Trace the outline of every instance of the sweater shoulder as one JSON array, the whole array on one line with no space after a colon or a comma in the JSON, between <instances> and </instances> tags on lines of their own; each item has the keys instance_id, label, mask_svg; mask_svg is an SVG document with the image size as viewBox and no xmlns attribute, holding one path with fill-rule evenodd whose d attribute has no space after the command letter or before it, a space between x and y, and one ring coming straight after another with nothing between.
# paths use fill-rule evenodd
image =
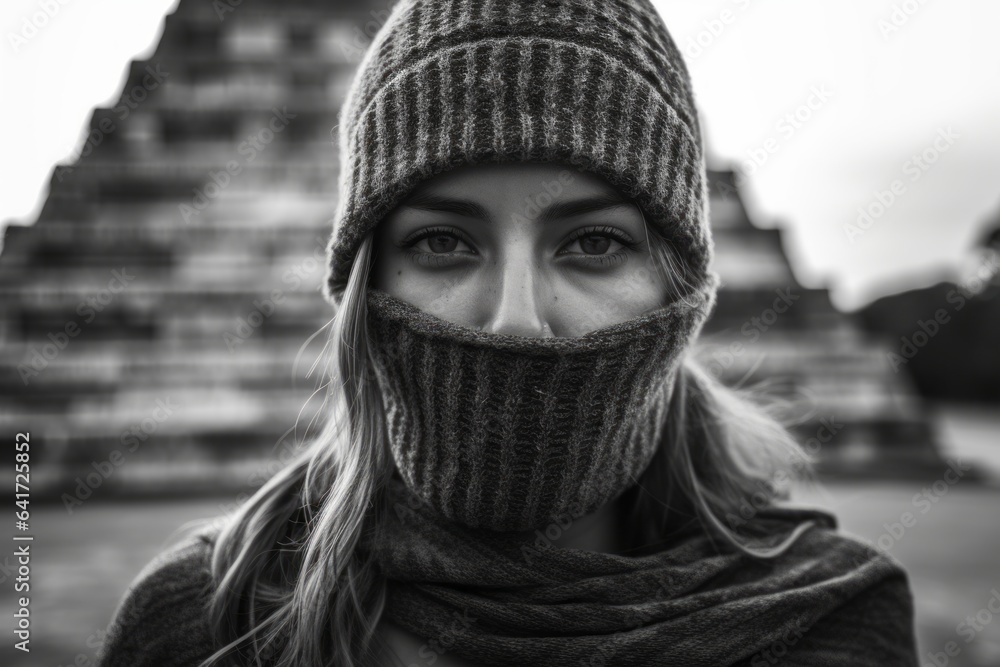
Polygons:
<instances>
[{"instance_id":1,"label":"sweater shoulder","mask_svg":"<svg viewBox=\"0 0 1000 667\"><path fill-rule=\"evenodd\" d=\"M904 572L887 576L867 588L822 618L805 633L789 632L782 639L755 655L749 663L750 667L759 667L779 661L781 665L788 667L832 667L849 664L858 667L918 667L917 646L914 622L913 595Z\"/></svg>"},{"instance_id":2,"label":"sweater shoulder","mask_svg":"<svg viewBox=\"0 0 1000 667\"><path fill-rule=\"evenodd\" d=\"M914 599L907 570L897 559L863 539L840 531L833 527L823 526L803 533L800 553L817 567L829 568L827 582L852 580L833 594L832 588L818 587L810 593L819 596L831 595L838 601L808 628L794 628L777 642L754 655L748 664L754 667L771 664L778 660L786 667L836 665L914 667L918 664L914 614Z\"/></svg>"},{"instance_id":3,"label":"sweater shoulder","mask_svg":"<svg viewBox=\"0 0 1000 667\"><path fill-rule=\"evenodd\" d=\"M169 666L196 665L213 651L208 625L208 604L214 587L210 565L218 525L214 524L199 530L166 549L145 565L131 583L112 616L98 660L100 667L160 665Z\"/></svg>"}]
</instances>

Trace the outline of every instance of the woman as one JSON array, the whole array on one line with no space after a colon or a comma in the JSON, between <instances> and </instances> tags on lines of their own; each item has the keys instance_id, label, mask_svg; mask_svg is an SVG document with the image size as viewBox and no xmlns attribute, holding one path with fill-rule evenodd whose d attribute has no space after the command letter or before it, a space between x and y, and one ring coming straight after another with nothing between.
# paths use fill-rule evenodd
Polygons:
<instances>
[{"instance_id":1,"label":"woman","mask_svg":"<svg viewBox=\"0 0 1000 667\"><path fill-rule=\"evenodd\" d=\"M713 307L719 278L712 272L702 141L687 70L659 16L645 0L405 0L397 4L363 60L341 114L341 195L331 244L327 296L337 310L330 325L327 423L322 433L227 520L215 522L147 567L117 610L101 664L446 665L916 665L911 597L906 573L893 558L838 532L832 514L781 505L788 479L809 469L809 459L765 409L709 378L686 354Z\"/></svg>"}]
</instances>

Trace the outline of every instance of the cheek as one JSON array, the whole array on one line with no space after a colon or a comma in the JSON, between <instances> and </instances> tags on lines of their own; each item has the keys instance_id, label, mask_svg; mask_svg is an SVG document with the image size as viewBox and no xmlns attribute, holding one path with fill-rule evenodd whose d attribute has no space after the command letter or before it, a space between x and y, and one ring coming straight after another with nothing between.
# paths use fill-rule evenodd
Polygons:
<instances>
[{"instance_id":1,"label":"cheek","mask_svg":"<svg viewBox=\"0 0 1000 667\"><path fill-rule=\"evenodd\" d=\"M612 277L604 277L590 281L585 286L577 285L557 287L550 305L550 313L561 325L562 330L578 336L594 330L629 320L661 305L664 299L664 292L654 275L641 277L625 274Z\"/></svg>"},{"instance_id":2,"label":"cheek","mask_svg":"<svg viewBox=\"0 0 1000 667\"><path fill-rule=\"evenodd\" d=\"M376 234L373 240L373 254L370 277L370 284L397 296L397 292L414 279L413 264L407 260L403 250L396 246L387 235Z\"/></svg>"}]
</instances>

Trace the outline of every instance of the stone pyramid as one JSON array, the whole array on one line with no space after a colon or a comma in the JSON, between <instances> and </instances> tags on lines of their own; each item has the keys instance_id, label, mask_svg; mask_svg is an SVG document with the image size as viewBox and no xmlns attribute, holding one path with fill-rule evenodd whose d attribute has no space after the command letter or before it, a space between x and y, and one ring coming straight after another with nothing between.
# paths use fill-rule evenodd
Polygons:
<instances>
[{"instance_id":1,"label":"stone pyramid","mask_svg":"<svg viewBox=\"0 0 1000 667\"><path fill-rule=\"evenodd\" d=\"M8 226L0 262L3 404L0 419L10 431L32 433L34 492L73 504L98 495L240 491L260 485L273 471L317 412L316 375L306 376L323 342L316 334L333 314L318 290L325 272L324 249L337 196L336 114L364 48L388 15L388 6L357 1L183 0L166 19L162 40L148 61L133 62L118 105L93 111L90 136L76 161L54 168L48 200L33 226ZM698 354L728 383L774 376L808 391L816 398L815 417L799 427L804 439L817 437L825 423L844 424L823 443L822 456L828 470L865 471L937 466L934 438L904 377L891 375L879 359L880 349L830 305L826 291L803 289L794 279L777 232L750 225L731 172L712 172L712 205L720 272L726 284ZM783 289L794 293L794 304L770 323L768 312ZM724 362L726 350L739 341L746 349Z\"/></svg>"}]
</instances>

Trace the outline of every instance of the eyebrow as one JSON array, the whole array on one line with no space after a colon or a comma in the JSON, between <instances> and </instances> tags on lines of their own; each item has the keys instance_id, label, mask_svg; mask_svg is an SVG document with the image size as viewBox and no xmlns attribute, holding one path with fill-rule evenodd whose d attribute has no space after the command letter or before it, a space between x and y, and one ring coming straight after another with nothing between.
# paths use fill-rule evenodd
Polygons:
<instances>
[{"instance_id":1,"label":"eyebrow","mask_svg":"<svg viewBox=\"0 0 1000 667\"><path fill-rule=\"evenodd\" d=\"M631 206L633 204L616 193L605 193L598 195L582 198L576 200L555 202L542 211L538 218L539 224L560 218L564 218L625 206ZM487 210L479 204L473 201L451 198L425 192L418 192L409 197L402 205L407 207L430 211L453 213L489 221L490 216Z\"/></svg>"}]
</instances>

